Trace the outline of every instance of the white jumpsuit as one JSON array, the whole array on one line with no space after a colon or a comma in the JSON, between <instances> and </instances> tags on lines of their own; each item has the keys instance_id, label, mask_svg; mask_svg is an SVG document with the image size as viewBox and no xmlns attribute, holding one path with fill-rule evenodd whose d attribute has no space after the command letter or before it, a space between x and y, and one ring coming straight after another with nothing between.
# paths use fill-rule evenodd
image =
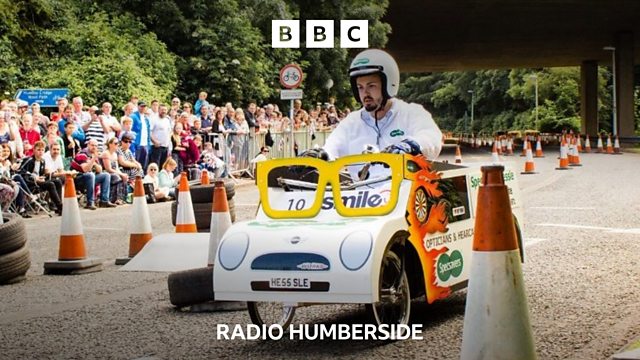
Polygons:
<instances>
[{"instance_id":1,"label":"white jumpsuit","mask_svg":"<svg viewBox=\"0 0 640 360\"><path fill-rule=\"evenodd\" d=\"M435 160L441 151L442 143L442 133L429 112L424 109L420 104L408 103L394 97L391 101L391 107L384 117L376 122L370 114L363 109L352 112L344 119L340 123L327 139L323 148L329 155L333 159L347 155L361 154L367 145L375 145L381 150L388 146L399 142L407 138L415 140L421 147L424 155L430 160Z\"/></svg>"}]
</instances>

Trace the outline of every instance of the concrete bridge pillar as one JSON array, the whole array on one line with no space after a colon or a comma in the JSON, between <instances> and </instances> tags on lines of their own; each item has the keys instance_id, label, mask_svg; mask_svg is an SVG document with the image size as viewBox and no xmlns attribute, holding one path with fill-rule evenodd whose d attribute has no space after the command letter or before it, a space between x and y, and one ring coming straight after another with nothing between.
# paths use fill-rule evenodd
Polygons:
<instances>
[{"instance_id":1,"label":"concrete bridge pillar","mask_svg":"<svg viewBox=\"0 0 640 360\"><path fill-rule=\"evenodd\" d=\"M581 65L581 97L580 101L581 107L581 133L593 136L597 134L598 130L598 78L598 65L596 61L590 61L583 61Z\"/></svg>"},{"instance_id":2,"label":"concrete bridge pillar","mask_svg":"<svg viewBox=\"0 0 640 360\"><path fill-rule=\"evenodd\" d=\"M629 32L622 32L615 35L616 58L616 76L617 98L617 126L619 136L624 137L635 136L635 129L633 107L634 109L634 95L633 91L634 79L633 58L634 60L633 41L633 33Z\"/></svg>"}]
</instances>

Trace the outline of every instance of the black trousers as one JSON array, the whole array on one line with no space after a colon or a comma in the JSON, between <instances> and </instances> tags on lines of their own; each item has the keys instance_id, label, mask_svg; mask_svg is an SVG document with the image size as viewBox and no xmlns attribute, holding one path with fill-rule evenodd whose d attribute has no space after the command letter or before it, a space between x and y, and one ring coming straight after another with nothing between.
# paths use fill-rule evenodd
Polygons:
<instances>
[{"instance_id":1,"label":"black trousers","mask_svg":"<svg viewBox=\"0 0 640 360\"><path fill-rule=\"evenodd\" d=\"M37 187L42 191L48 192L50 198L54 205L58 207L63 203L61 199L60 194L62 194L62 183L60 179L56 178L52 178L52 179L41 182L36 183Z\"/></svg>"}]
</instances>

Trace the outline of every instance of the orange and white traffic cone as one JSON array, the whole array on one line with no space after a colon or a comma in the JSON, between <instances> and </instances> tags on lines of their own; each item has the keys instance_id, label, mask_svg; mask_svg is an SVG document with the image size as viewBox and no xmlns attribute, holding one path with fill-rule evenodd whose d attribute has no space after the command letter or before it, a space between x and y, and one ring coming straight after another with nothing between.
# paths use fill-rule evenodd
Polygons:
<instances>
[{"instance_id":1,"label":"orange and white traffic cone","mask_svg":"<svg viewBox=\"0 0 640 360\"><path fill-rule=\"evenodd\" d=\"M542 149L541 141L541 138L538 136L536 144L536 151L534 157L539 158L545 157Z\"/></svg>"},{"instance_id":2,"label":"orange and white traffic cone","mask_svg":"<svg viewBox=\"0 0 640 360\"><path fill-rule=\"evenodd\" d=\"M617 155L621 155L622 153L620 149L620 145L618 135L616 135L613 147L613 153Z\"/></svg>"},{"instance_id":3,"label":"orange and white traffic cone","mask_svg":"<svg viewBox=\"0 0 640 360\"><path fill-rule=\"evenodd\" d=\"M464 320L461 359L535 359L536 355L530 322L516 234L508 190L503 177L504 166L483 166L481 184L478 191L477 210L474 230L473 249Z\"/></svg>"},{"instance_id":4,"label":"orange and white traffic cone","mask_svg":"<svg viewBox=\"0 0 640 360\"><path fill-rule=\"evenodd\" d=\"M583 152L583 151L580 134L577 134L576 139L576 149L578 153Z\"/></svg>"},{"instance_id":5,"label":"orange and white traffic cone","mask_svg":"<svg viewBox=\"0 0 640 360\"><path fill-rule=\"evenodd\" d=\"M523 174L536 174L535 170L535 166L533 158L533 156L531 148L531 143L527 140L525 140L526 155L526 159L524 171L520 173Z\"/></svg>"},{"instance_id":6,"label":"orange and white traffic cone","mask_svg":"<svg viewBox=\"0 0 640 360\"><path fill-rule=\"evenodd\" d=\"M134 190L132 206L129 241L129 251L127 257L117 258L115 262L116 265L123 265L127 263L153 238L149 212L141 176L136 176L134 184Z\"/></svg>"},{"instance_id":7,"label":"orange and white traffic cone","mask_svg":"<svg viewBox=\"0 0 640 360\"><path fill-rule=\"evenodd\" d=\"M501 161L499 155L499 150L498 141L494 141L496 142L493 142L492 155L492 163L497 164L501 163Z\"/></svg>"},{"instance_id":8,"label":"orange and white traffic cone","mask_svg":"<svg viewBox=\"0 0 640 360\"><path fill-rule=\"evenodd\" d=\"M194 210L191 198L189 186L187 178L187 174L183 172L180 177L178 199L178 204L176 214L176 233L193 233L197 232L197 226L195 220Z\"/></svg>"},{"instance_id":9,"label":"orange and white traffic cone","mask_svg":"<svg viewBox=\"0 0 640 360\"><path fill-rule=\"evenodd\" d=\"M210 180L208 172L206 169L203 169L201 173L201 185L208 185L210 184Z\"/></svg>"},{"instance_id":10,"label":"orange and white traffic cone","mask_svg":"<svg viewBox=\"0 0 640 360\"><path fill-rule=\"evenodd\" d=\"M588 134L586 134L585 137L585 147L584 152L586 153L590 153L591 151L591 147L590 140Z\"/></svg>"},{"instance_id":11,"label":"orange and white traffic cone","mask_svg":"<svg viewBox=\"0 0 640 360\"><path fill-rule=\"evenodd\" d=\"M597 149L596 152L599 153L604 153L603 143L601 134L599 134L598 137L597 145Z\"/></svg>"},{"instance_id":12,"label":"orange and white traffic cone","mask_svg":"<svg viewBox=\"0 0 640 360\"><path fill-rule=\"evenodd\" d=\"M65 181L59 248L58 260L44 262L44 274L80 274L94 272L102 270L102 260L95 258L88 258L85 244L85 240L76 193L74 181L71 175L67 175Z\"/></svg>"},{"instance_id":13,"label":"orange and white traffic cone","mask_svg":"<svg viewBox=\"0 0 640 360\"><path fill-rule=\"evenodd\" d=\"M514 155L513 148L513 142L512 138L508 137L506 141L506 151L505 156L512 156Z\"/></svg>"},{"instance_id":14,"label":"orange and white traffic cone","mask_svg":"<svg viewBox=\"0 0 640 360\"><path fill-rule=\"evenodd\" d=\"M572 147L570 148L571 156L569 156L569 166L583 166L580 162L579 154L576 143L577 139L574 138L572 141L574 143Z\"/></svg>"},{"instance_id":15,"label":"orange and white traffic cone","mask_svg":"<svg viewBox=\"0 0 640 360\"><path fill-rule=\"evenodd\" d=\"M563 137L561 141L560 151L560 155L559 166L555 169L558 170L565 170L572 169L567 165L569 165L568 154L568 147L564 137Z\"/></svg>"},{"instance_id":16,"label":"orange and white traffic cone","mask_svg":"<svg viewBox=\"0 0 640 360\"><path fill-rule=\"evenodd\" d=\"M218 246L225 232L230 228L232 224L226 192L223 181L216 181L213 194L212 211L211 218L208 266L213 266L215 262L215 259Z\"/></svg>"},{"instance_id":17,"label":"orange and white traffic cone","mask_svg":"<svg viewBox=\"0 0 640 360\"><path fill-rule=\"evenodd\" d=\"M460 147L459 145L456 146L455 159L455 163L462 163L462 159Z\"/></svg>"},{"instance_id":18,"label":"orange and white traffic cone","mask_svg":"<svg viewBox=\"0 0 640 360\"><path fill-rule=\"evenodd\" d=\"M612 144L611 135L608 135L606 145L606 153L608 154L612 154L614 153Z\"/></svg>"},{"instance_id":19,"label":"orange and white traffic cone","mask_svg":"<svg viewBox=\"0 0 640 360\"><path fill-rule=\"evenodd\" d=\"M501 136L501 154L506 155L507 149L507 140L505 136Z\"/></svg>"},{"instance_id":20,"label":"orange and white traffic cone","mask_svg":"<svg viewBox=\"0 0 640 360\"><path fill-rule=\"evenodd\" d=\"M568 148L567 155L569 165L572 165L570 164L574 163L574 140L570 135L567 140L567 144Z\"/></svg>"}]
</instances>

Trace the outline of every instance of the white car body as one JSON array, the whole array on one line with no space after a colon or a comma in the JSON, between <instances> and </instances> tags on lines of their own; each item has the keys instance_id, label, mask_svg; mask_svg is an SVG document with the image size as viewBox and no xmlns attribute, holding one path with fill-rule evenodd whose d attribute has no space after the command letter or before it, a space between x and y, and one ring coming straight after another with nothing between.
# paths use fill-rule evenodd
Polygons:
<instances>
[{"instance_id":1,"label":"white car body","mask_svg":"<svg viewBox=\"0 0 640 360\"><path fill-rule=\"evenodd\" d=\"M330 204L331 192L326 190L324 197L324 208L315 217L306 219L275 219L268 217L261 205L254 220L235 223L225 234L218 247L214 269L214 290L216 300L264 302L281 302L292 305L315 303L361 303L370 304L379 301L379 292L381 261L396 234L409 234L409 209L416 203L413 180L404 178L400 185L397 205L391 212L383 216L351 217L340 216ZM456 183L457 200L463 204L451 210L461 218L448 223L446 232L437 231L426 235L418 241L409 239L416 252L420 264L406 269L421 269L428 303L447 296L453 291L466 286L469 275L477 193L481 177L480 164L460 166L436 164L436 167L447 167L439 173L441 180L452 179L450 183ZM521 218L520 196L515 171L506 166L505 182L509 189L514 214ZM343 192L342 196L353 196L356 203L376 201L388 191L388 187L381 188ZM314 192L286 192L274 190L271 201L293 204L303 198L313 196Z\"/></svg>"}]
</instances>

